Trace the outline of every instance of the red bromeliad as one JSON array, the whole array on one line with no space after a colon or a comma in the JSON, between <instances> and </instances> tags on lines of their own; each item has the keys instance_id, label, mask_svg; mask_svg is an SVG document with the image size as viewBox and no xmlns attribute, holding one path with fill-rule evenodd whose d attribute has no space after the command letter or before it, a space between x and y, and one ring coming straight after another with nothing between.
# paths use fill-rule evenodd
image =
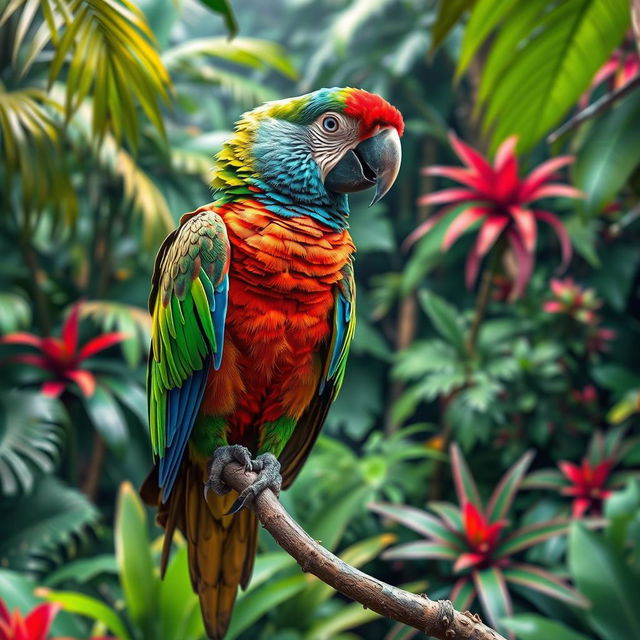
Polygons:
<instances>
[{"instance_id":1,"label":"red bromeliad","mask_svg":"<svg viewBox=\"0 0 640 640\"><path fill-rule=\"evenodd\" d=\"M51 603L45 603L37 606L24 618L17 609L10 613L4 601L0 597L0 640L48 640L51 625L60 609L59 605ZM92 640L116 640L113 638L92 636ZM53 640L73 640L70 638L54 638Z\"/></svg>"},{"instance_id":2,"label":"red bromeliad","mask_svg":"<svg viewBox=\"0 0 640 640\"><path fill-rule=\"evenodd\" d=\"M447 177L460 183L465 187L448 188L419 198L420 205L448 205L416 229L407 240L412 243L429 231L443 216L456 207L464 206L445 232L442 247L445 251L476 222L481 222L477 240L467 259L466 272L467 287L471 288L476 281L481 261L500 239L504 239L515 263L514 285L510 297L515 298L522 294L532 274L537 236L537 222L542 221L552 226L560 241L562 253L562 268L566 267L572 255L571 244L564 225L553 213L539 208L534 202L546 197L563 197L578 198L583 196L582 192L569 185L551 182L557 175L557 171L573 162L573 156L561 156L545 162L523 179L518 176L518 160L515 152L517 137L508 137L498 149L492 166L480 153L451 133L449 137L453 149L466 167L434 166L422 170L424 175Z\"/></svg>"},{"instance_id":3,"label":"red bromeliad","mask_svg":"<svg viewBox=\"0 0 640 640\"><path fill-rule=\"evenodd\" d=\"M585 606L585 601L575 590L551 573L538 566L520 562L514 556L520 552L555 536L566 534L571 520L563 518L539 522L507 532L508 525L507 516L533 457L531 452L524 454L506 473L494 491L486 507L483 507L476 484L458 447L454 444L451 448L451 460L456 492L460 507L450 503L434 502L428 504L430 512L403 505L377 503L371 506L374 511L403 525L422 535L423 539L398 545L385 552L384 558L398 560L439 559L451 562L454 586L449 597L457 609L467 609L478 596L486 616L491 624L500 628L500 619L511 614L512 604L508 584L516 584L578 606Z\"/></svg>"},{"instance_id":4,"label":"red bromeliad","mask_svg":"<svg viewBox=\"0 0 640 640\"><path fill-rule=\"evenodd\" d=\"M586 457L580 466L568 461L561 461L558 466L564 476L568 479L571 484L561 489L562 494L573 497L572 513L574 517L579 518L588 512L599 515L602 511L603 502L612 492L606 486L612 469L614 465L614 460L606 459L596 464L592 464Z\"/></svg>"},{"instance_id":5,"label":"red bromeliad","mask_svg":"<svg viewBox=\"0 0 640 640\"><path fill-rule=\"evenodd\" d=\"M30 365L51 374L51 379L42 384L42 393L52 397L57 397L69 387L70 383L75 383L85 397L90 397L95 390L96 382L94 374L82 365L85 360L124 340L129 336L120 332L110 332L92 339L82 346L78 344L79 315L81 304L76 302L62 328L60 337L41 337L27 332L15 332L0 338L0 344L13 345L23 345L35 348L40 354L22 354L12 357L10 361Z\"/></svg>"},{"instance_id":6,"label":"red bromeliad","mask_svg":"<svg viewBox=\"0 0 640 640\"><path fill-rule=\"evenodd\" d=\"M530 474L523 483L523 487L529 489L553 489L562 495L572 497L572 514L575 519L588 515L601 516L604 502L614 490L622 487L628 479L640 476L637 471L614 472L614 468L622 462L627 453L633 449L634 440L624 440L625 429L611 429L605 436L600 432L595 432L589 445L587 453L579 464L564 460L557 463L558 468L541 469Z\"/></svg>"}]
</instances>

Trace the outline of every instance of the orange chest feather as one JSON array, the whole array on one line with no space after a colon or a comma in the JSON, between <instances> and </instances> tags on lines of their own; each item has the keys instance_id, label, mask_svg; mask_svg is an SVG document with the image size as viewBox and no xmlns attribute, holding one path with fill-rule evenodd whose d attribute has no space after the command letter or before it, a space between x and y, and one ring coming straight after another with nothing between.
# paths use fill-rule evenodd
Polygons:
<instances>
[{"instance_id":1,"label":"orange chest feather","mask_svg":"<svg viewBox=\"0 0 640 640\"><path fill-rule=\"evenodd\" d=\"M300 357L316 351L320 343L328 339L331 328L331 314L334 303L334 285L343 278L342 270L355 249L348 231L335 231L308 217L284 218L264 210L258 202L245 202L226 205L220 212L226 224L231 245L230 294L227 328L231 338L241 351L250 350L255 356L265 358L264 362L278 360L278 354Z\"/></svg>"}]
</instances>

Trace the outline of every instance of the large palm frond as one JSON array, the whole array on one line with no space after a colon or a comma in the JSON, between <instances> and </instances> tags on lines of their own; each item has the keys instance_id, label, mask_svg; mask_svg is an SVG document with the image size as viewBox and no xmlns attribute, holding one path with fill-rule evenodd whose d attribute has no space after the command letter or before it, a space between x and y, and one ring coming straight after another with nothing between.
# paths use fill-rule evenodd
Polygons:
<instances>
[{"instance_id":1,"label":"large palm frond","mask_svg":"<svg viewBox=\"0 0 640 640\"><path fill-rule=\"evenodd\" d=\"M157 130L164 133L160 105L162 101L168 101L169 75L158 53L154 36L139 8L127 0L11 0L0 17L0 27L13 15L20 15L14 39L14 57L18 56L21 44L26 42L27 33L33 34L29 47L22 61L22 74L26 72L48 44L53 45L53 57L49 69L49 82L53 83L66 69L66 112L67 118L77 110L87 96L94 96L92 120L94 134L100 139L109 131L119 142L123 137L135 148L139 139L139 119L135 111L140 107Z\"/></svg>"}]
</instances>

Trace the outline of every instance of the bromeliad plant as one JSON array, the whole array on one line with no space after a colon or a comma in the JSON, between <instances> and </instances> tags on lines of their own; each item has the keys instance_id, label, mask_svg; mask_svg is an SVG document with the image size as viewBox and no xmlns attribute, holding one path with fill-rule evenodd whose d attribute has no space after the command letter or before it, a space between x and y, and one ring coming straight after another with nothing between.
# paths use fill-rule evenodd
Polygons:
<instances>
[{"instance_id":1,"label":"bromeliad plant","mask_svg":"<svg viewBox=\"0 0 640 640\"><path fill-rule=\"evenodd\" d=\"M26 332L14 332L0 338L0 344L9 345L21 345L34 348L39 354L26 353L13 356L9 361L32 366L44 372L49 379L43 383L41 390L44 395L57 398L65 391L75 392L77 387L85 398L92 396L96 388L96 379L93 371L89 370L85 361L89 358L125 340L129 336L121 332L109 332L92 339L83 345L78 345L79 317L82 303L78 302L73 307L62 327L60 337L42 337Z\"/></svg>"},{"instance_id":2,"label":"bromeliad plant","mask_svg":"<svg viewBox=\"0 0 640 640\"><path fill-rule=\"evenodd\" d=\"M558 461L557 469L541 469L530 474L523 483L523 489L553 489L562 495L572 499L571 511L574 518L580 518L586 515L602 516L605 501L615 489L620 489L631 477L640 477L640 472L626 471L614 471L623 461L632 448L637 445L637 439L625 440L625 428L612 429L606 436L599 431L594 433L585 456L579 464L565 460Z\"/></svg>"},{"instance_id":3,"label":"bromeliad plant","mask_svg":"<svg viewBox=\"0 0 640 640\"><path fill-rule=\"evenodd\" d=\"M440 219L455 208L460 207L459 212L447 229L442 242L442 250L447 251L463 233L480 221L480 228L476 241L468 256L466 266L466 283L470 289L476 281L482 260L502 239L506 249L505 264L513 279L512 300L522 295L534 269L534 252L537 241L537 223L542 220L553 228L560 241L562 253L562 269L566 268L572 256L571 242L564 225L556 215L539 207L535 201L550 197L580 198L584 194L570 185L552 182L557 176L558 170L572 163L573 156L561 156L545 162L523 179L518 176L518 160L516 153L517 137L508 137L496 151L493 165L475 149L461 141L454 133L449 134L450 145L466 167L432 166L422 170L424 175L445 177L460 183L463 187L448 188L422 197L418 202L425 206L445 204L446 206L415 230L407 239L410 244L429 232Z\"/></svg>"},{"instance_id":4,"label":"bromeliad plant","mask_svg":"<svg viewBox=\"0 0 640 640\"><path fill-rule=\"evenodd\" d=\"M522 562L515 557L519 553L553 537L567 534L570 520L566 518L538 522L521 528L511 529L507 518L515 497L533 457L533 452L527 452L509 469L495 489L486 507L482 503L476 484L458 447L454 443L450 451L455 487L459 505L439 502L428 503L429 512L407 506L378 503L370 506L375 512L400 523L424 536L425 540L414 541L395 546L383 554L386 559L401 560L416 560L429 559L450 561L453 586L449 597L457 609L466 610L478 597L484 613L491 625L501 629L501 619L512 614L512 601L508 585L513 584L580 607L587 606L585 599L565 582L550 572L538 566Z\"/></svg>"}]
</instances>

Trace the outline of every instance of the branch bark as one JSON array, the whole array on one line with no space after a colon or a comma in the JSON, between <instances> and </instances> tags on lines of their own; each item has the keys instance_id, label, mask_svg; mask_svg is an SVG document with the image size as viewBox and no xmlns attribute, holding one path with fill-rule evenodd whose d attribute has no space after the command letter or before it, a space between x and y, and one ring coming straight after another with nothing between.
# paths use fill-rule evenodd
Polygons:
<instances>
[{"instance_id":1,"label":"branch bark","mask_svg":"<svg viewBox=\"0 0 640 640\"><path fill-rule=\"evenodd\" d=\"M254 507L260 522L282 548L294 558L305 572L309 572L344 595L381 615L415 628L424 633L440 640L506 640L500 634L483 624L478 616L467 612L463 613L456 611L449 600L433 601L423 594L417 595L389 585L349 565L328 551L306 533L285 510L272 491L266 490L257 496ZM244 471L240 465L232 463L226 466L223 472L223 480L239 493L256 479L256 474Z\"/></svg>"}]
</instances>

